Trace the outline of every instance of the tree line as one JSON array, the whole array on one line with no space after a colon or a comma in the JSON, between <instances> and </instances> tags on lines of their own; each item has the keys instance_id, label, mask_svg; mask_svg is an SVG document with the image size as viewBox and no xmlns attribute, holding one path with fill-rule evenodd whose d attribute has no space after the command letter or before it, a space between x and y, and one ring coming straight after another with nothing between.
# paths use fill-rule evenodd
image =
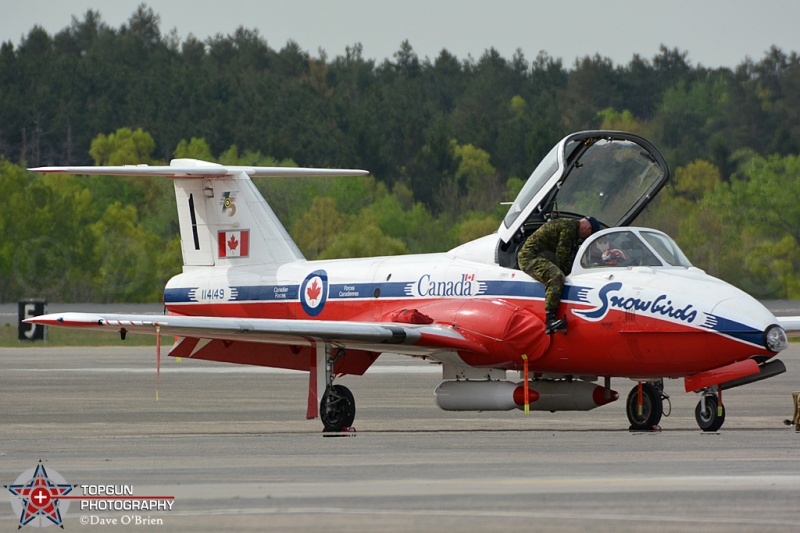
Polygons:
<instances>
[{"instance_id":1,"label":"tree line","mask_svg":"<svg viewBox=\"0 0 800 533\"><path fill-rule=\"evenodd\" d=\"M800 297L798 233L797 156L800 150L800 57L773 47L758 61L746 58L735 69L692 66L687 52L664 47L650 60L636 55L624 66L598 55L578 59L570 68L543 51L531 61L518 50L509 60L490 48L479 58L458 59L444 49L434 58L419 58L407 40L390 59L366 59L358 42L331 59L324 50L313 56L291 41L275 50L258 31L240 28L232 35L217 35L203 41L162 33L158 15L142 4L120 28L111 28L92 9L53 36L36 26L17 44L0 44L0 182L6 197L0 219L1 301L36 295L64 301L157 301L165 280L181 268L174 203L168 180L31 175L25 166L84 164L163 163L174 157L195 157L232 164L276 164L369 169L371 177L334 180L261 180L258 185L308 258L438 251L495 230L505 210L499 202L511 200L543 155L565 134L584 129L619 129L642 134L661 148L674 173L673 187L640 220L673 234L695 264L762 297Z\"/></svg>"}]
</instances>

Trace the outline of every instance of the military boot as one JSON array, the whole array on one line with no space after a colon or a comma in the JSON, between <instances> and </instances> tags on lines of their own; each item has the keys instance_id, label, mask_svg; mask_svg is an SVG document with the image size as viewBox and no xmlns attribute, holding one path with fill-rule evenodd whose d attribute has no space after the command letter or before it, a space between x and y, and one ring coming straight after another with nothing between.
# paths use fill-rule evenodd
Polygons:
<instances>
[{"instance_id":1,"label":"military boot","mask_svg":"<svg viewBox=\"0 0 800 533\"><path fill-rule=\"evenodd\" d=\"M556 313L553 311L548 311L546 314L546 334L551 335L557 331L561 331L566 332L567 328L567 322L566 317L560 319L556 319Z\"/></svg>"}]
</instances>

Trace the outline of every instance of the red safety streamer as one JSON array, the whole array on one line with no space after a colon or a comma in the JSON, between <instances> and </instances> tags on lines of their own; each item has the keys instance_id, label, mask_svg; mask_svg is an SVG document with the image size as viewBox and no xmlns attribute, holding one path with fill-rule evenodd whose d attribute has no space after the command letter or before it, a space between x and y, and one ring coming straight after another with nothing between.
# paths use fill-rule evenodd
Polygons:
<instances>
[{"instance_id":1,"label":"red safety streamer","mask_svg":"<svg viewBox=\"0 0 800 533\"><path fill-rule=\"evenodd\" d=\"M525 415L530 415L529 394L529 372L528 359L526 354L522 354L523 363L524 385L524 411Z\"/></svg>"},{"instance_id":2,"label":"red safety streamer","mask_svg":"<svg viewBox=\"0 0 800 533\"><path fill-rule=\"evenodd\" d=\"M160 325L156 325L156 361L157 365L156 386L156 400L159 401L159 391L160 369L161 347Z\"/></svg>"}]
</instances>

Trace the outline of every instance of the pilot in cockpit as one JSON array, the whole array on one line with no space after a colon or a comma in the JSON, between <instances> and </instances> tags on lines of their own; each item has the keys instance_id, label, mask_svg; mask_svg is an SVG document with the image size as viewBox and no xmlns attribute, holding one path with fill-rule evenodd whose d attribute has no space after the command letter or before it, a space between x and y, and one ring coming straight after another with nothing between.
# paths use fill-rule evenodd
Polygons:
<instances>
[{"instance_id":1,"label":"pilot in cockpit","mask_svg":"<svg viewBox=\"0 0 800 533\"><path fill-rule=\"evenodd\" d=\"M590 245L581 260L581 266L587 268L605 266L626 266L630 259L624 250L625 246L621 246L621 243L612 243L613 234L601 236Z\"/></svg>"},{"instance_id":2,"label":"pilot in cockpit","mask_svg":"<svg viewBox=\"0 0 800 533\"><path fill-rule=\"evenodd\" d=\"M636 235L629 231L618 231L600 236L588 248L581 258L580 264L584 268L642 266L659 266L660 262L644 245Z\"/></svg>"}]
</instances>

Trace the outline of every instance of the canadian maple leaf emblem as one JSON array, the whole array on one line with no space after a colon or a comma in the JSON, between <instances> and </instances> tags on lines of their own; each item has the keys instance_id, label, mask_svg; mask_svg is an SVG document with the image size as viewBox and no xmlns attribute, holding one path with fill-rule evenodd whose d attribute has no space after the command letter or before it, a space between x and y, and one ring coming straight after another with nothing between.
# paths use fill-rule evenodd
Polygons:
<instances>
[{"instance_id":1,"label":"canadian maple leaf emblem","mask_svg":"<svg viewBox=\"0 0 800 533\"><path fill-rule=\"evenodd\" d=\"M310 300L317 300L321 293L321 288L318 283L318 279L316 277L307 289L307 294Z\"/></svg>"},{"instance_id":2,"label":"canadian maple leaf emblem","mask_svg":"<svg viewBox=\"0 0 800 533\"><path fill-rule=\"evenodd\" d=\"M230 239L227 242L228 246L231 250L235 250L237 247L239 243L235 236L236 235L231 235Z\"/></svg>"}]
</instances>

